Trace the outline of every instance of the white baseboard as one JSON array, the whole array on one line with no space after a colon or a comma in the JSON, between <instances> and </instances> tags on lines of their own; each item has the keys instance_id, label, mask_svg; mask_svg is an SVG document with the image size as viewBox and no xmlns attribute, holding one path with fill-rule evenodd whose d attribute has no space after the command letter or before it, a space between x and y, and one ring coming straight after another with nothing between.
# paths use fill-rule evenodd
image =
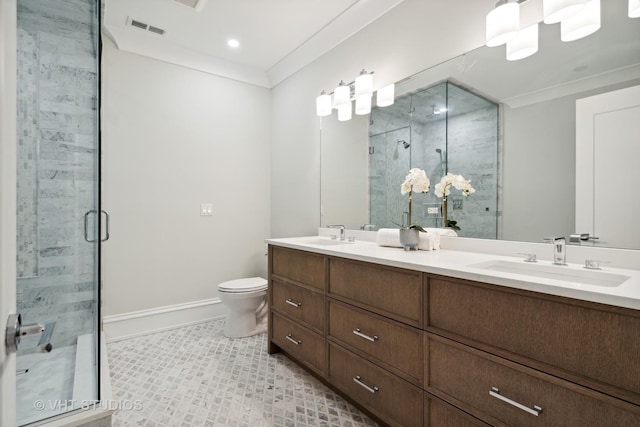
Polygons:
<instances>
[{"instance_id":1,"label":"white baseboard","mask_svg":"<svg viewBox=\"0 0 640 427\"><path fill-rule=\"evenodd\" d=\"M103 317L103 326L108 342L112 342L191 325L215 319L226 317L226 310L218 297L210 299L145 310Z\"/></svg>"}]
</instances>

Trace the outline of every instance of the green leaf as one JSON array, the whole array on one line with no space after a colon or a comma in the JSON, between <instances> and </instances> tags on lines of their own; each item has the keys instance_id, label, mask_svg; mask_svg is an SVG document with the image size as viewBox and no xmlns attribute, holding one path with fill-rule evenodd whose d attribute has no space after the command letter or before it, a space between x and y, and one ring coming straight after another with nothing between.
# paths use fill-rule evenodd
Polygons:
<instances>
[{"instance_id":1,"label":"green leaf","mask_svg":"<svg viewBox=\"0 0 640 427\"><path fill-rule=\"evenodd\" d=\"M427 232L422 226L417 223L413 223L408 227L411 229L415 229L421 232Z\"/></svg>"}]
</instances>

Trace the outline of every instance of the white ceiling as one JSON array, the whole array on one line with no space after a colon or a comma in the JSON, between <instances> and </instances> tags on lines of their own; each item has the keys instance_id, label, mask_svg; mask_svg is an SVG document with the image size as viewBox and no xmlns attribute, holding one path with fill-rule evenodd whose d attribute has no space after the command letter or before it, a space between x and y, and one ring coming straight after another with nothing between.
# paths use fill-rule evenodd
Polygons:
<instances>
[{"instance_id":1,"label":"white ceiling","mask_svg":"<svg viewBox=\"0 0 640 427\"><path fill-rule=\"evenodd\" d=\"M267 87L272 87L325 53L403 1L401 0L201 0L195 9L181 4L174 0L106 0L104 15L105 29L120 49ZM167 31L162 36L127 25L130 18ZM240 48L232 49L225 42L230 38L240 41Z\"/></svg>"}]
</instances>

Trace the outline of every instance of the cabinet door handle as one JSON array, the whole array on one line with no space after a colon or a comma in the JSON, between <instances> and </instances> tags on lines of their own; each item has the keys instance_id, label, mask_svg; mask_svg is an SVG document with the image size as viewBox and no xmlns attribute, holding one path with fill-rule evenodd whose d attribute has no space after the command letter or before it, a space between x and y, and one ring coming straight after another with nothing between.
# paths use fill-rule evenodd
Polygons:
<instances>
[{"instance_id":1,"label":"cabinet door handle","mask_svg":"<svg viewBox=\"0 0 640 427\"><path fill-rule=\"evenodd\" d=\"M297 345L301 344L301 340L297 340L293 338L291 334L288 334L285 338L294 344Z\"/></svg>"},{"instance_id":2,"label":"cabinet door handle","mask_svg":"<svg viewBox=\"0 0 640 427\"><path fill-rule=\"evenodd\" d=\"M533 415L538 416L542 410L542 408L536 405L533 406L533 409L526 406L508 398L499 394L499 389L493 386L489 392L491 396L496 398L518 408Z\"/></svg>"},{"instance_id":3,"label":"cabinet door handle","mask_svg":"<svg viewBox=\"0 0 640 427\"><path fill-rule=\"evenodd\" d=\"M379 339L378 336L375 336L371 337L361 332L361 331L358 327L351 332L356 335L372 342L374 342L378 340Z\"/></svg>"},{"instance_id":4,"label":"cabinet door handle","mask_svg":"<svg viewBox=\"0 0 640 427\"><path fill-rule=\"evenodd\" d=\"M360 376L355 376L353 379L354 383L355 382L359 385L364 388L368 391L373 394L377 393L379 390L379 388L375 386L371 387L362 381Z\"/></svg>"},{"instance_id":5,"label":"cabinet door handle","mask_svg":"<svg viewBox=\"0 0 640 427\"><path fill-rule=\"evenodd\" d=\"M297 303L292 301L293 300L289 298L285 300L286 303L297 308L299 308L302 304L301 302Z\"/></svg>"}]
</instances>

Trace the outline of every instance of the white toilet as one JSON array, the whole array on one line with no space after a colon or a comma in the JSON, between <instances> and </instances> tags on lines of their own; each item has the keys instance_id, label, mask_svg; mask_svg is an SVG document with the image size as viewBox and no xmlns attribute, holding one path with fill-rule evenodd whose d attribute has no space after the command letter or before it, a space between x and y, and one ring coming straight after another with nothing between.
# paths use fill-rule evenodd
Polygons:
<instances>
[{"instance_id":1,"label":"white toilet","mask_svg":"<svg viewBox=\"0 0 640 427\"><path fill-rule=\"evenodd\" d=\"M223 332L226 337L235 338L252 336L266 331L267 327L267 280L260 277L251 277L224 282L218 285L218 294L220 299L228 310L228 314Z\"/></svg>"}]
</instances>

